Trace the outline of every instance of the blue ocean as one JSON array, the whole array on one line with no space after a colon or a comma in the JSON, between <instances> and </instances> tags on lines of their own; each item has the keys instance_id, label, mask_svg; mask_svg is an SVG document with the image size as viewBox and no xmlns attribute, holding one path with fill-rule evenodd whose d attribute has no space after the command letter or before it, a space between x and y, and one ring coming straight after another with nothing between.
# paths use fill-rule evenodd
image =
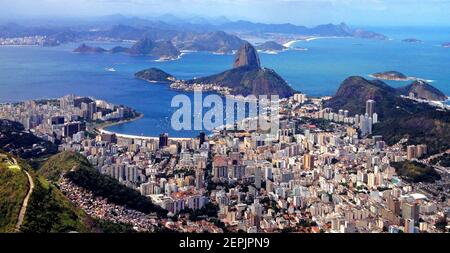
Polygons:
<instances>
[{"instance_id":1,"label":"blue ocean","mask_svg":"<svg viewBox=\"0 0 450 253\"><path fill-rule=\"evenodd\" d=\"M110 54L82 55L71 52L80 44L66 44L55 48L28 47L0 47L0 103L24 101L30 99L53 98L71 94L94 97L134 108L145 115L143 119L125 124L111 127L109 130L125 134L155 136L167 131L171 137L191 137L199 133L194 131L175 132L170 126L170 119L175 108L170 107L172 98L181 92L171 90L166 84L151 84L134 78L134 73L148 67L158 67L180 79L188 79L218 73L231 67L234 56L198 52L185 54L180 60L167 62L158 62L148 57L134 57L118 54L114 55ZM292 50L277 54L261 54L262 66L274 69L294 88L311 96L333 95L343 80L351 75L359 75L367 77L371 73L393 70L399 71L407 75L433 81L430 83L450 96L450 48L443 48L441 44L450 41L450 28L370 28L388 36L390 40L382 41L348 38L331 38L297 42L294 46L309 49L306 51ZM88 45L110 48L119 44L87 42ZM424 43L413 43L401 42L406 38L420 39ZM408 82L388 82L392 86L405 86Z\"/></svg>"}]
</instances>

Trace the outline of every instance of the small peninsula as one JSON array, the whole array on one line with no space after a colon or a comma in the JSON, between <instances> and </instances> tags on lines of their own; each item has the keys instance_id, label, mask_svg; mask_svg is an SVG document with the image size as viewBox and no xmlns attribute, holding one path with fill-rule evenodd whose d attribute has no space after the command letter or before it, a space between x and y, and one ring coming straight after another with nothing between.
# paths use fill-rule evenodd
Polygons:
<instances>
[{"instance_id":1,"label":"small peninsula","mask_svg":"<svg viewBox=\"0 0 450 253\"><path fill-rule=\"evenodd\" d=\"M450 48L450 42L446 43L444 43L443 42L442 47L446 48Z\"/></svg>"},{"instance_id":2,"label":"small peninsula","mask_svg":"<svg viewBox=\"0 0 450 253\"><path fill-rule=\"evenodd\" d=\"M288 47L286 47L274 41L268 41L264 43L257 46L256 48L259 52L260 51L268 53L276 53L284 51L288 49Z\"/></svg>"},{"instance_id":3,"label":"small peninsula","mask_svg":"<svg viewBox=\"0 0 450 253\"><path fill-rule=\"evenodd\" d=\"M136 73L135 76L136 78L144 80L150 82L162 82L167 83L174 82L176 81L175 77L157 68L150 68Z\"/></svg>"},{"instance_id":4,"label":"small peninsula","mask_svg":"<svg viewBox=\"0 0 450 253\"><path fill-rule=\"evenodd\" d=\"M415 81L409 85L397 89L400 94L403 95L408 96L412 95L416 98L421 99L432 101L443 101L448 99L448 98L443 92L424 81L422 80L417 80Z\"/></svg>"}]
</instances>

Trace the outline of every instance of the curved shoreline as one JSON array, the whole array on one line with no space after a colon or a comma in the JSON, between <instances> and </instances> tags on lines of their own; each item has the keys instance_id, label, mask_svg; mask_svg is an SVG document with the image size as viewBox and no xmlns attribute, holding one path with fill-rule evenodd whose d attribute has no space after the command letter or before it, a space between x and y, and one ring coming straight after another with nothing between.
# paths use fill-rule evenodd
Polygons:
<instances>
[{"instance_id":1,"label":"curved shoreline","mask_svg":"<svg viewBox=\"0 0 450 253\"><path fill-rule=\"evenodd\" d=\"M105 130L105 128L109 128L110 127L124 124L136 121L143 118L145 114L140 114L139 116L134 118L120 121L116 122L105 123L99 124L94 126L94 130L98 133L103 134L115 134L117 137L122 138L129 139L150 140L159 140L159 137L149 136L142 136L126 134L123 134L111 131ZM185 138L173 138L169 137L169 140L178 141L188 141L194 139L195 139L195 137Z\"/></svg>"}]
</instances>

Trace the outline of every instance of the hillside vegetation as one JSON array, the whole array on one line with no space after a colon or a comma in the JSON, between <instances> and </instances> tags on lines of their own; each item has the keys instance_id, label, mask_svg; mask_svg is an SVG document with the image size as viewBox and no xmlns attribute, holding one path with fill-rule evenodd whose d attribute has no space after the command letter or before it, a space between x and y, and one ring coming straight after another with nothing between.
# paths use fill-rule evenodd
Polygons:
<instances>
[{"instance_id":1,"label":"hillside vegetation","mask_svg":"<svg viewBox=\"0 0 450 253\"><path fill-rule=\"evenodd\" d=\"M50 180L58 180L62 174L63 175L75 184L92 192L95 196L105 198L111 203L124 206L145 213L156 213L160 216L166 216L167 211L153 204L150 199L142 195L137 191L120 184L117 180L106 175L99 173L96 169L92 167L87 159L78 153L68 152L63 152L52 157L44 164L38 174L45 176Z\"/></svg>"},{"instance_id":2,"label":"hillside vegetation","mask_svg":"<svg viewBox=\"0 0 450 253\"><path fill-rule=\"evenodd\" d=\"M340 109L347 110L353 115L358 114L360 115L365 113L366 100L372 99L376 101L376 111L379 116L379 123L374 125L373 135L382 135L385 141L391 146L404 138L408 138L410 144L426 144L430 154L442 152L450 148L450 110L443 111L425 103L420 103L398 96L398 90L391 87L383 82L378 80L370 81L360 77L350 77L343 82L335 96L324 104L336 111Z\"/></svg>"},{"instance_id":3,"label":"hillside vegetation","mask_svg":"<svg viewBox=\"0 0 450 253\"><path fill-rule=\"evenodd\" d=\"M417 162L403 161L405 162L392 163L391 165L395 168L398 175L408 181L416 183L421 182L433 183L434 182L441 179L441 177L433 168L429 167Z\"/></svg>"},{"instance_id":4,"label":"hillside vegetation","mask_svg":"<svg viewBox=\"0 0 450 253\"><path fill-rule=\"evenodd\" d=\"M0 119L0 147L5 151L11 153L24 159L32 159L50 155L57 153L57 145L54 144L37 137L31 133L26 131L21 123L14 122L7 120Z\"/></svg>"},{"instance_id":5,"label":"hillside vegetation","mask_svg":"<svg viewBox=\"0 0 450 253\"><path fill-rule=\"evenodd\" d=\"M49 158L42 166L39 170L39 174L51 181L58 181L61 177L63 175L72 170L78 169L82 167L90 167L90 163L84 156L76 154L72 152L63 152Z\"/></svg>"},{"instance_id":6,"label":"hillside vegetation","mask_svg":"<svg viewBox=\"0 0 450 253\"><path fill-rule=\"evenodd\" d=\"M28 180L26 176L22 171L15 169L10 169L5 159L2 159L2 155L0 152L0 233L9 232L14 232L15 226L17 222L22 203L28 191L29 185Z\"/></svg>"},{"instance_id":7,"label":"hillside vegetation","mask_svg":"<svg viewBox=\"0 0 450 253\"><path fill-rule=\"evenodd\" d=\"M80 209L71 203L57 188L41 177L35 177L35 188L30 200L24 223L21 229L22 232L35 233L50 233L87 232L92 232L95 222Z\"/></svg>"}]
</instances>

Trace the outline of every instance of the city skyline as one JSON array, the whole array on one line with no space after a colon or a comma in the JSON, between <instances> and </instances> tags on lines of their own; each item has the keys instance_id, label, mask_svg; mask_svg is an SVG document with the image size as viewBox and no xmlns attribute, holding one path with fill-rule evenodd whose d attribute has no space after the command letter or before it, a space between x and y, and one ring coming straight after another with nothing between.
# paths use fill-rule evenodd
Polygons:
<instances>
[{"instance_id":1,"label":"city skyline","mask_svg":"<svg viewBox=\"0 0 450 253\"><path fill-rule=\"evenodd\" d=\"M0 117L0 233L50 234L57 233L143 233L148 238L170 234L176 236L156 242L167 250L191 248L213 251L220 248L253 249L277 249L290 236L274 241L271 234L289 234L299 240L306 234L363 233L367 234L404 233L438 234L450 232L450 77L443 69L450 69L449 0L316 0L164 0L53 0L0 2ZM191 234L219 234L218 240L191 236ZM153 242L141 244L153 248ZM240 238L245 232L251 237Z\"/></svg>"}]
</instances>

